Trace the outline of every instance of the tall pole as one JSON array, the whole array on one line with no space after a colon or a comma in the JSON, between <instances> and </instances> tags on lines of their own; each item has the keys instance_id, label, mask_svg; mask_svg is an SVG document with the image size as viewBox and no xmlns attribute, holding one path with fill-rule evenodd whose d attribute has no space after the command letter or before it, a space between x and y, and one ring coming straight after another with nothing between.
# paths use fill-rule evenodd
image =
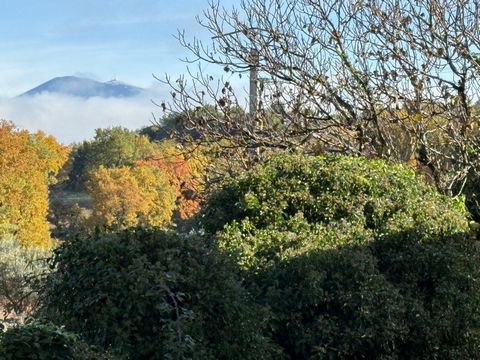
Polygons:
<instances>
[{"instance_id":1,"label":"tall pole","mask_svg":"<svg viewBox=\"0 0 480 360\"><path fill-rule=\"evenodd\" d=\"M249 55L250 57L250 73L249 106L249 112L251 119L255 119L257 111L258 103L258 73L259 55L256 49L252 48Z\"/></svg>"}]
</instances>

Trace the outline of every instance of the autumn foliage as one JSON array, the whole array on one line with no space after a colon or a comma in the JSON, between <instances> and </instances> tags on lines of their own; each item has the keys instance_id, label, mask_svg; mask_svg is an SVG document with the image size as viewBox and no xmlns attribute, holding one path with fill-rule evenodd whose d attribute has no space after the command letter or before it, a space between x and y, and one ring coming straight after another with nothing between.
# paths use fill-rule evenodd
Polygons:
<instances>
[{"instance_id":1,"label":"autumn foliage","mask_svg":"<svg viewBox=\"0 0 480 360\"><path fill-rule=\"evenodd\" d=\"M108 168L102 167L91 174L86 186L92 198L93 208L92 222L98 226L115 226L123 228L139 225L162 225L169 222L173 214L175 203L175 193L167 178L159 168L145 164L139 164L132 167L123 166L116 168Z\"/></svg>"},{"instance_id":2,"label":"autumn foliage","mask_svg":"<svg viewBox=\"0 0 480 360\"><path fill-rule=\"evenodd\" d=\"M116 226L123 228L141 225L148 225L161 226L171 222L172 218L187 219L197 212L200 202L198 194L202 187L202 178L205 159L198 149L188 149L182 148L171 142L166 141L159 143L155 143L156 155L152 156L148 160L138 161L129 166L109 167L101 166L98 170L90 172L87 184L87 190L92 198L93 214L90 220L93 226Z\"/></svg>"},{"instance_id":3,"label":"autumn foliage","mask_svg":"<svg viewBox=\"0 0 480 360\"><path fill-rule=\"evenodd\" d=\"M15 232L20 243L26 246L47 247L51 244L48 224L46 220L48 209L48 185L55 182L55 175L67 159L68 153L68 148L61 145L52 136L48 136L41 132L33 134L25 130L17 130L12 123L1 121L0 126L0 232Z\"/></svg>"},{"instance_id":4,"label":"autumn foliage","mask_svg":"<svg viewBox=\"0 0 480 360\"><path fill-rule=\"evenodd\" d=\"M198 211L200 203L199 193L201 190L203 182L203 174L207 158L203 156L198 148L194 149L187 149L176 147L172 142L164 142L162 145L162 150L160 154L147 161L140 162L137 164L147 164L159 168L164 173L175 192L176 200L176 210L180 219L187 219L193 215Z\"/></svg>"}]
</instances>

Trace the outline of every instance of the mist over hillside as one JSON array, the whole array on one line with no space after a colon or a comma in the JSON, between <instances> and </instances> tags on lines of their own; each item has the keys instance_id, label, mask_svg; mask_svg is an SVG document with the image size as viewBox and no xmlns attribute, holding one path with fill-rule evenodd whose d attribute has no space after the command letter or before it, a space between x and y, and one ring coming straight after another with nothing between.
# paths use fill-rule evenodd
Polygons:
<instances>
[{"instance_id":1,"label":"mist over hillside","mask_svg":"<svg viewBox=\"0 0 480 360\"><path fill-rule=\"evenodd\" d=\"M66 144L82 141L93 137L95 128L115 126L122 126L132 129L137 129L151 124L153 113L161 116L160 111L151 101L161 99L167 96L167 92L159 86L144 89L115 80L107 82L101 82L89 79L71 76L52 79L14 98L6 99L0 99L0 118L13 121L17 126L33 131L41 130L56 137L61 142Z\"/></svg>"}]
</instances>

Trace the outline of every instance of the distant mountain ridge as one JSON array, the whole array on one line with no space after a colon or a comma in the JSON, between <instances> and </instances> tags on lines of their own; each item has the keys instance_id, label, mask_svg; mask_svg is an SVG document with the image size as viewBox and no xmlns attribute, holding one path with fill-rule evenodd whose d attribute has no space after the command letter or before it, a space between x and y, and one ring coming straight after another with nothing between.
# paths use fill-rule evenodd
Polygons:
<instances>
[{"instance_id":1,"label":"distant mountain ridge","mask_svg":"<svg viewBox=\"0 0 480 360\"><path fill-rule=\"evenodd\" d=\"M145 92L145 90L119 81L115 79L107 82L100 82L95 80L73 76L66 76L62 77L57 77L50 80L20 95L21 96L32 96L44 93L49 93L67 95L85 98L97 97L108 98L125 98L139 95Z\"/></svg>"}]
</instances>

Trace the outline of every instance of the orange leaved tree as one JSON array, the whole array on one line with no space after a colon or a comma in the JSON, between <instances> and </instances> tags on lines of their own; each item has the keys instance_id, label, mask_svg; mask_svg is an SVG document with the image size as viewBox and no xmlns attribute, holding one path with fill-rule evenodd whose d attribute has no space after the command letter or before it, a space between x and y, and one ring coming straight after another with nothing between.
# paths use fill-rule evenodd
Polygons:
<instances>
[{"instance_id":1,"label":"orange leaved tree","mask_svg":"<svg viewBox=\"0 0 480 360\"><path fill-rule=\"evenodd\" d=\"M169 141L163 141L160 145L160 154L155 156L149 160L138 162L138 164L147 164L158 168L162 170L175 192L176 196L176 209L180 219L187 219L198 211L200 200L199 194L203 185L203 176L207 159L201 152L199 148L188 149Z\"/></svg>"},{"instance_id":2,"label":"orange leaved tree","mask_svg":"<svg viewBox=\"0 0 480 360\"><path fill-rule=\"evenodd\" d=\"M55 176L67 159L69 149L56 141L54 137L48 136L41 132L33 134L25 130L19 130L10 122L0 121L0 207L1 211L0 222L0 232L2 228L5 232L15 232L19 242L26 246L49 247L51 243L49 228L46 218L48 210L48 185L55 182Z\"/></svg>"}]
</instances>

